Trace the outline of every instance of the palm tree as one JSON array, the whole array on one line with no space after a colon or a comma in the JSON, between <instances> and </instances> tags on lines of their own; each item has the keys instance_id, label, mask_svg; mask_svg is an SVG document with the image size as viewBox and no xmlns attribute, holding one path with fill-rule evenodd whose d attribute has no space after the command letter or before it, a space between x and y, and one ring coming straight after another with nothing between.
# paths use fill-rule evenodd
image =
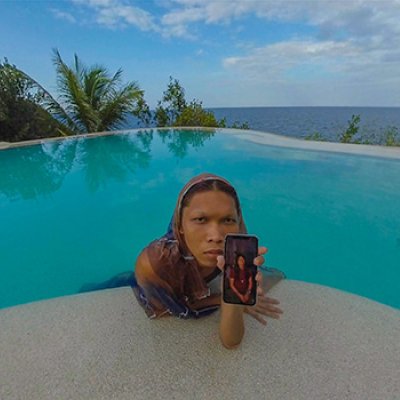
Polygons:
<instances>
[{"instance_id":1,"label":"palm tree","mask_svg":"<svg viewBox=\"0 0 400 400\"><path fill-rule=\"evenodd\" d=\"M47 109L53 116L64 124L68 130L76 134L111 130L119 127L130 113L144 119L149 112L148 107L143 97L144 91L140 89L136 82L131 82L123 86L121 80L122 72L120 68L112 77L105 67L96 65L86 68L75 53L73 68L67 66L62 59L58 50L54 50L53 62L57 72L57 85L60 96L59 101L55 101L52 97L47 97Z\"/></svg>"}]
</instances>

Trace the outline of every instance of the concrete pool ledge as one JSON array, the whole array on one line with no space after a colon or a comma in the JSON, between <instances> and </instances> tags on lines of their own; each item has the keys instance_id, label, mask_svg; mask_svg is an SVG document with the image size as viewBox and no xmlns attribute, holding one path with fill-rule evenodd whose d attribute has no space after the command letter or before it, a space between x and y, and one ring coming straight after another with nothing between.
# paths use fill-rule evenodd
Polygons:
<instances>
[{"instance_id":1,"label":"concrete pool ledge","mask_svg":"<svg viewBox=\"0 0 400 400\"><path fill-rule=\"evenodd\" d=\"M105 136L132 133L136 133L154 130L193 130L213 132L235 136L245 140L264 145L296 149L359 155L384 158L400 159L400 146L387 146L375 145L351 144L332 142L314 141L301 139L270 133L252 130L247 130L220 128L188 127L178 127L174 128L148 128L101 132L71 136L41 139L19 142L0 142L0 150L58 141L66 139L79 138L94 138L100 136Z\"/></svg>"},{"instance_id":2,"label":"concrete pool ledge","mask_svg":"<svg viewBox=\"0 0 400 400\"><path fill-rule=\"evenodd\" d=\"M396 159L400 159L400 146L390 146L370 145L332 142L314 141L301 139L269 133L256 131L234 131L231 134L241 138L255 143L277 147L282 147L303 150L320 151L358 155Z\"/></svg>"},{"instance_id":3,"label":"concrete pool ledge","mask_svg":"<svg viewBox=\"0 0 400 400\"><path fill-rule=\"evenodd\" d=\"M137 303L130 288L113 289L65 297L0 310L0 396L1 400L18 399L221 399L308 399L353 399L399 399L400 383L398 377L400 354L400 311L364 298L326 287L287 279L271 289L270 295L279 299L285 312L281 320L270 320L266 328L247 315L245 339L237 350L227 350L221 346L218 335L218 313L200 320L180 320L173 318L149 320Z\"/></svg>"}]
</instances>

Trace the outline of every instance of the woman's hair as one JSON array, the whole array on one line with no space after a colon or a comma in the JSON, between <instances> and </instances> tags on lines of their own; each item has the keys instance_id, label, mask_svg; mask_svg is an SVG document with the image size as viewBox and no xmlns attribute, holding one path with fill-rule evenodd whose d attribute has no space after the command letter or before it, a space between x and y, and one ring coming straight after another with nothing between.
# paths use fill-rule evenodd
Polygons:
<instances>
[{"instance_id":1,"label":"woman's hair","mask_svg":"<svg viewBox=\"0 0 400 400\"><path fill-rule=\"evenodd\" d=\"M240 215L240 205L238 197L236 192L234 188L226 183L220 180L206 180L198 183L191 187L188 191L184 196L181 203L180 214L181 212L180 218L182 215L183 208L187 207L195 194L198 193L210 191L220 191L225 193L231 197L234 201L238 215Z\"/></svg>"},{"instance_id":2,"label":"woman's hair","mask_svg":"<svg viewBox=\"0 0 400 400\"><path fill-rule=\"evenodd\" d=\"M236 269L240 268L239 265L238 261L241 256L246 262L246 259L244 255L244 254L236 252L234 267Z\"/></svg>"}]
</instances>

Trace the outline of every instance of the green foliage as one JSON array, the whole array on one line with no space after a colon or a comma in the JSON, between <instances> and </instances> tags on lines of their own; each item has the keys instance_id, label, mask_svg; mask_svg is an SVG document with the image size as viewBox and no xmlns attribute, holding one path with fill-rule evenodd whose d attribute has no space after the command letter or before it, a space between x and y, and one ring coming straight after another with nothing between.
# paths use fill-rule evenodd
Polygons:
<instances>
[{"instance_id":1,"label":"green foliage","mask_svg":"<svg viewBox=\"0 0 400 400\"><path fill-rule=\"evenodd\" d=\"M170 77L170 81L166 90L163 94L162 100L159 102L154 114L154 120L158 128L159 127L171 126L198 127L226 127L226 119L217 120L213 112L204 109L201 101L193 100L188 104L185 98L185 91L177 79ZM240 125L237 122L237 125L232 127L243 129L249 129L247 123Z\"/></svg>"},{"instance_id":2,"label":"green foliage","mask_svg":"<svg viewBox=\"0 0 400 400\"><path fill-rule=\"evenodd\" d=\"M316 141L325 141L325 140L319 132L313 132L315 133L306 136L305 139L305 140Z\"/></svg>"},{"instance_id":3,"label":"green foliage","mask_svg":"<svg viewBox=\"0 0 400 400\"><path fill-rule=\"evenodd\" d=\"M183 108L183 109L177 116L174 122L174 126L180 126L185 127L189 126L206 127L218 127L219 123L212 112L204 110L201 102L193 101Z\"/></svg>"},{"instance_id":4,"label":"green foliage","mask_svg":"<svg viewBox=\"0 0 400 400\"><path fill-rule=\"evenodd\" d=\"M246 122L240 123L239 121L235 121L230 127L236 129L241 129L246 130L250 129L249 124Z\"/></svg>"},{"instance_id":5,"label":"green foliage","mask_svg":"<svg viewBox=\"0 0 400 400\"><path fill-rule=\"evenodd\" d=\"M5 59L3 63L0 63L0 140L12 142L60 135L61 124L57 121L46 111L42 107L48 94L34 80L11 64Z\"/></svg>"},{"instance_id":6,"label":"green foliage","mask_svg":"<svg viewBox=\"0 0 400 400\"><path fill-rule=\"evenodd\" d=\"M176 121L180 115L184 110L187 106L185 98L185 92L184 88L180 85L179 81L170 76L169 81L167 88L163 93L162 100L158 102L158 105L155 111L154 119L158 127L172 126L176 126Z\"/></svg>"},{"instance_id":7,"label":"green foliage","mask_svg":"<svg viewBox=\"0 0 400 400\"><path fill-rule=\"evenodd\" d=\"M148 107L143 97L144 92L139 87L137 83L132 82L122 85L122 69L118 70L114 75L110 75L106 68L96 65L87 68L75 54L74 64L71 68L65 64L58 51L54 50L53 62L57 72L57 85L60 96L60 102L65 106L61 107L59 102L49 101L48 106L49 111L67 127L76 134L111 130L117 128L125 121L129 113L142 118L149 117Z\"/></svg>"},{"instance_id":8,"label":"green foliage","mask_svg":"<svg viewBox=\"0 0 400 400\"><path fill-rule=\"evenodd\" d=\"M348 121L348 126L346 130L342 133L339 139L341 143L351 143L353 139L353 137L359 132L360 115L352 115L352 117L350 121Z\"/></svg>"},{"instance_id":9,"label":"green foliage","mask_svg":"<svg viewBox=\"0 0 400 400\"><path fill-rule=\"evenodd\" d=\"M399 134L398 128L394 126L391 126L387 128L387 129L384 133L383 137L385 145L388 146L400 146L400 137L398 137L398 132Z\"/></svg>"}]
</instances>

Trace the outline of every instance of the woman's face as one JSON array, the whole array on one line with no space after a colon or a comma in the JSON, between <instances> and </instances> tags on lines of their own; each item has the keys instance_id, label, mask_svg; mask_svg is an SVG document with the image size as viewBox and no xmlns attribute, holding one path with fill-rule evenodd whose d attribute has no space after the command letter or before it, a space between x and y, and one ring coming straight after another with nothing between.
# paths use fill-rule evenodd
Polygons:
<instances>
[{"instance_id":1,"label":"woman's face","mask_svg":"<svg viewBox=\"0 0 400 400\"><path fill-rule=\"evenodd\" d=\"M245 260L243 256L239 256L237 260L237 265L238 263L239 268L243 270L245 267Z\"/></svg>"},{"instance_id":2,"label":"woman's face","mask_svg":"<svg viewBox=\"0 0 400 400\"><path fill-rule=\"evenodd\" d=\"M187 207L183 208L180 231L190 252L196 259L200 267L207 268L215 268L218 255L223 254L224 248L224 240L227 233L239 233L239 221L234 199L226 193L219 191L208 191L197 193L192 197Z\"/></svg>"}]
</instances>

